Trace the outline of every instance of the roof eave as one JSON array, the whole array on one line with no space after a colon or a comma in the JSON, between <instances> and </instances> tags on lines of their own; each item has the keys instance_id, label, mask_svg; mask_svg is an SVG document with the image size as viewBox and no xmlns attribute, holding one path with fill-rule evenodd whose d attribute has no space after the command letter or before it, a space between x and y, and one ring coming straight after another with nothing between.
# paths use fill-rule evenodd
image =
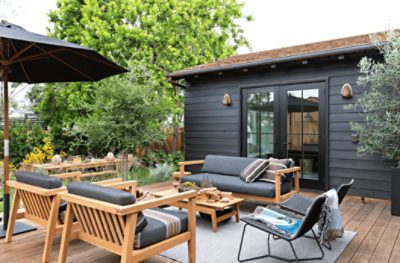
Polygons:
<instances>
[{"instance_id":1,"label":"roof eave","mask_svg":"<svg viewBox=\"0 0 400 263\"><path fill-rule=\"evenodd\" d=\"M187 71L179 71L172 73L168 74L168 77L175 79L180 79L185 78L196 75L218 72L233 70L241 69L249 67L253 67L262 66L270 64L275 64L316 58L330 56L347 54L351 53L360 52L376 49L376 45L372 44L367 44L348 47L320 51L289 56L270 59L266 59L228 65L198 69Z\"/></svg>"}]
</instances>

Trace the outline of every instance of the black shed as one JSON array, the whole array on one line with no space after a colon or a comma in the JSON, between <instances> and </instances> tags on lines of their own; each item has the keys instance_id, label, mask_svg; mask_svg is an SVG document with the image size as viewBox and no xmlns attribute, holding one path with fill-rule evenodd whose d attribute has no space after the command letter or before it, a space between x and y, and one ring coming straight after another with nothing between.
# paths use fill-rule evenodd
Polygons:
<instances>
[{"instance_id":1,"label":"black shed","mask_svg":"<svg viewBox=\"0 0 400 263\"><path fill-rule=\"evenodd\" d=\"M197 66L169 74L173 81L185 79L185 160L203 159L207 154L216 154L237 156L280 157L293 157L303 168L301 183L302 188L323 190L348 182L350 178L355 178L356 182L350 193L369 197L389 199L390 195L390 178L388 171L393 163L376 156L367 155L361 156L357 154L357 139L349 124L351 122L363 122L363 117L358 110L344 108L346 104L351 104L365 92L365 88L357 87L357 79L359 75L358 62L362 57L367 56L382 60L382 56L370 41L368 35L358 36L234 56L211 63ZM341 94L342 87L348 83L353 91L353 98L343 98ZM227 93L231 99L231 105L226 105L221 102Z\"/></svg>"}]
</instances>

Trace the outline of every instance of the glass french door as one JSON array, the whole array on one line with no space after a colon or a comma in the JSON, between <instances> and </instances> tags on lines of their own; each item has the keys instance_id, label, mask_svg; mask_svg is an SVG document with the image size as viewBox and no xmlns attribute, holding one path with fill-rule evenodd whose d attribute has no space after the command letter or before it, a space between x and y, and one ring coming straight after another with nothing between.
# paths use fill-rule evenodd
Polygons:
<instances>
[{"instance_id":1,"label":"glass french door","mask_svg":"<svg viewBox=\"0 0 400 263\"><path fill-rule=\"evenodd\" d=\"M242 145L243 155L250 157L258 157L267 158L271 156L279 158L290 158L294 159L297 165L302 167L302 171L300 176L301 186L314 189L324 189L326 145L325 134L325 107L326 103L325 98L325 82L313 82L290 85L244 89L242 94L243 96L242 107L243 111L242 116L243 129L242 130L243 138Z\"/></svg>"}]
</instances>

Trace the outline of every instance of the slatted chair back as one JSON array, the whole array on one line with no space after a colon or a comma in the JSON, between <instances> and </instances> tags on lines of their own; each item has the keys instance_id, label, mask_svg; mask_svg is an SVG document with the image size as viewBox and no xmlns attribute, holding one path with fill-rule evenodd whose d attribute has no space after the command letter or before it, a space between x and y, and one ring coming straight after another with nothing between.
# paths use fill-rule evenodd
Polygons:
<instances>
[{"instance_id":1,"label":"slatted chair back","mask_svg":"<svg viewBox=\"0 0 400 263\"><path fill-rule=\"evenodd\" d=\"M338 197L339 206L341 204L348 191L354 183L354 179L351 179L351 181L349 183L340 185L337 191Z\"/></svg>"},{"instance_id":2,"label":"slatted chair back","mask_svg":"<svg viewBox=\"0 0 400 263\"><path fill-rule=\"evenodd\" d=\"M322 209L322 207L325 201L326 197L322 195L320 195L314 200L307 213L304 217L301 225L295 236L295 238L300 237L304 235L313 228L313 227L319 220Z\"/></svg>"},{"instance_id":3,"label":"slatted chair back","mask_svg":"<svg viewBox=\"0 0 400 263\"><path fill-rule=\"evenodd\" d=\"M22 203L25 208L25 215L27 218L32 217L38 219L35 221L43 221L44 225L49 219L52 205L53 200L57 194L56 192L52 195L48 196L33 192L25 190L18 190Z\"/></svg>"},{"instance_id":4,"label":"slatted chair back","mask_svg":"<svg viewBox=\"0 0 400 263\"><path fill-rule=\"evenodd\" d=\"M81 231L80 235L83 236L83 239L94 239L98 242L107 244L107 246L117 248L122 246L125 237L126 221L126 216L120 215L104 210L100 208L96 208L80 203L71 203L71 207L77 220L81 225Z\"/></svg>"}]
</instances>

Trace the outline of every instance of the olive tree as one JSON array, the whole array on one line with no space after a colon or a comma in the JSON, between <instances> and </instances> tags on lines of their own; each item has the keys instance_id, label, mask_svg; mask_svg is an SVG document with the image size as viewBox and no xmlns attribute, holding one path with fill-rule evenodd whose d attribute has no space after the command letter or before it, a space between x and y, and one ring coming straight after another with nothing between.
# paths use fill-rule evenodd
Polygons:
<instances>
[{"instance_id":1,"label":"olive tree","mask_svg":"<svg viewBox=\"0 0 400 263\"><path fill-rule=\"evenodd\" d=\"M383 36L373 36L373 41L384 57L382 61L376 61L371 58L363 57L359 64L361 75L358 80L358 86L369 86L370 88L362 97L357 100L354 106L361 108L365 116L365 123L352 123L352 127L359 135L360 145L358 148L358 153L365 153L378 154L390 160L397 161L400 167L400 64L400 34L396 31L389 31Z\"/></svg>"}]
</instances>

